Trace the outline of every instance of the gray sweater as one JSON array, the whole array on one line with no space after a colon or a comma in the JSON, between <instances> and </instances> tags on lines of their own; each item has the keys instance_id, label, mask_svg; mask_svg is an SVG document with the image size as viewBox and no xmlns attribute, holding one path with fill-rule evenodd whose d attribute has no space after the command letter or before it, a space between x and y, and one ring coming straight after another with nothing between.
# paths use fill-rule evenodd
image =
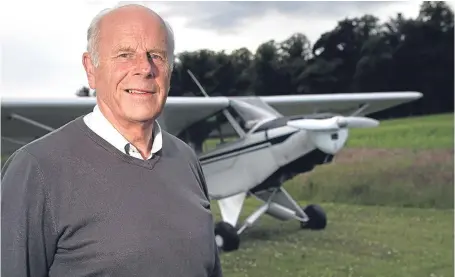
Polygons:
<instances>
[{"instance_id":1,"label":"gray sweater","mask_svg":"<svg viewBox=\"0 0 455 277\"><path fill-rule=\"evenodd\" d=\"M213 220L205 181L198 159L190 147L175 137L163 131L163 149L150 160L140 160L123 154L88 128L81 117L19 150L7 162L2 172L1 272L3 277L48 276L74 277L83 276L128 276L187 277L222 276L219 258L214 238Z\"/></svg>"}]
</instances>

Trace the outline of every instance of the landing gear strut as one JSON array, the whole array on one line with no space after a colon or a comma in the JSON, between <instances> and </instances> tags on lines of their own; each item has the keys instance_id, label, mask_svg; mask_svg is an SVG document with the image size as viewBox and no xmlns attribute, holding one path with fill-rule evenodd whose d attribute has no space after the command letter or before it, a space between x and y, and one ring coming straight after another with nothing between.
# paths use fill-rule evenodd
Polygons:
<instances>
[{"instance_id":1,"label":"landing gear strut","mask_svg":"<svg viewBox=\"0 0 455 277\"><path fill-rule=\"evenodd\" d=\"M301 229L320 230L325 229L327 224L327 219L326 214L320 206L315 204L311 204L305 207L299 206L286 191L282 187L267 191L256 192L254 195L264 203L248 217L242 225L237 226L237 218L234 220L228 217L223 217L224 221L216 223L215 228L215 237L216 243L219 249L225 252L234 251L238 249L240 244L240 234L244 232L247 228L252 226L262 215L266 213L279 220L285 221L292 219L299 220ZM233 204L238 206L243 204L243 200ZM220 208L230 208L227 205ZM235 226L229 222L234 222Z\"/></svg>"}]
</instances>

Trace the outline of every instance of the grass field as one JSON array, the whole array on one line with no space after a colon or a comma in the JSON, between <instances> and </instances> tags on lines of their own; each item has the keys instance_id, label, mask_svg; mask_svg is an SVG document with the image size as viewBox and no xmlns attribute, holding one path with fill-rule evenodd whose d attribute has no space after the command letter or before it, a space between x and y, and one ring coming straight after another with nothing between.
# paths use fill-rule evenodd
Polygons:
<instances>
[{"instance_id":1,"label":"grass field","mask_svg":"<svg viewBox=\"0 0 455 277\"><path fill-rule=\"evenodd\" d=\"M294 220L283 224L269 217L262 217L258 224L241 235L241 248L236 252L222 253L221 258L225 276L234 277L246 276L255 277L273 276L286 277L296 276L333 277L369 276L408 277L453 276L453 212L446 210L419 209L413 208L371 207L338 204L324 204L329 220L328 228L323 231L312 231L300 230L298 225ZM245 211L251 211L255 204L249 201Z\"/></svg>"},{"instance_id":2,"label":"grass field","mask_svg":"<svg viewBox=\"0 0 455 277\"><path fill-rule=\"evenodd\" d=\"M381 122L379 128L363 129L354 129L350 131L351 135L347 145L349 147L387 148L400 148L421 150L422 149L453 149L454 145L454 119L453 114L440 114L442 115L422 116L409 118L389 120Z\"/></svg>"},{"instance_id":3,"label":"grass field","mask_svg":"<svg viewBox=\"0 0 455 277\"><path fill-rule=\"evenodd\" d=\"M280 276L316 276L320 277L367 276L434 277L453 276L453 245L454 230L453 203L454 195L453 114L385 121L376 129L352 131L348 145L334 160L332 164L317 167L313 172L296 177L284 186L303 205L308 202L321 204L327 212L328 226L326 230L317 232L300 230L297 222L293 221L282 223L272 218L265 216L252 228L241 235L241 247L238 251L221 255L225 276ZM248 198L242 220L261 203ZM220 217L218 208L214 202L213 207L217 221Z\"/></svg>"}]
</instances>

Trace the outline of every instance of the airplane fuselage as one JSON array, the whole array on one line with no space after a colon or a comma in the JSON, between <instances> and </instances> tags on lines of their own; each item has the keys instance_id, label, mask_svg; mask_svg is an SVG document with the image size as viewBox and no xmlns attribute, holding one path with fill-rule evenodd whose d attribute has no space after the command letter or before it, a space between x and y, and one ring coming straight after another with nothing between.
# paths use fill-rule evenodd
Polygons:
<instances>
[{"instance_id":1,"label":"airplane fuselage","mask_svg":"<svg viewBox=\"0 0 455 277\"><path fill-rule=\"evenodd\" d=\"M216 200L249 191L253 192L279 186L284 182L298 174L310 171L315 165L331 161L333 154L339 149L334 149L333 145L341 147L347 138L347 134L329 133L315 133L283 125L267 129L255 129L245 137L219 148L215 151L201 155L200 159L207 182L211 198Z\"/></svg>"}]
</instances>

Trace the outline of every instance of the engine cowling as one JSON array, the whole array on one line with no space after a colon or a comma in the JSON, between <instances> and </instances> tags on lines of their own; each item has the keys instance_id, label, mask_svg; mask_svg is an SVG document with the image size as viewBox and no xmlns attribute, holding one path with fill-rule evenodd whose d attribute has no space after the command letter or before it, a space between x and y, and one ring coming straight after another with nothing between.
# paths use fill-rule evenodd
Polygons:
<instances>
[{"instance_id":1,"label":"engine cowling","mask_svg":"<svg viewBox=\"0 0 455 277\"><path fill-rule=\"evenodd\" d=\"M349 133L348 129L341 129L337 131L308 131L308 135L315 147L328 154L335 154L339 152L345 145L348 138Z\"/></svg>"}]
</instances>

